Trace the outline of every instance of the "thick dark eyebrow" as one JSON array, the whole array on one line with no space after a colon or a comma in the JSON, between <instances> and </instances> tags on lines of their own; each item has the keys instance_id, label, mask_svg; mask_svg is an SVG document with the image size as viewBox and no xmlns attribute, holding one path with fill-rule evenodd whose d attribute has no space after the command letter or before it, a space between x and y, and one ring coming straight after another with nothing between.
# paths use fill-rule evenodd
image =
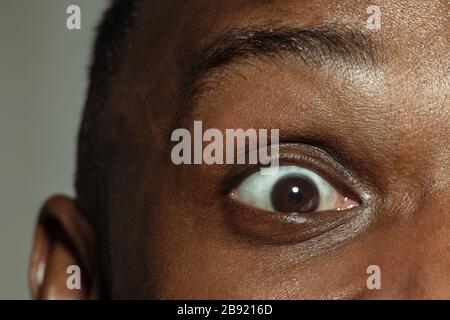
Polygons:
<instances>
[{"instance_id":1,"label":"thick dark eyebrow","mask_svg":"<svg viewBox=\"0 0 450 320\"><path fill-rule=\"evenodd\" d=\"M325 66L339 66L343 67L354 66L375 69L380 63L380 56L378 48L369 37L357 31L337 25L328 25L308 28L289 27L267 28L255 28L231 29L225 32L206 47L183 61L182 67L185 72L181 86L181 91L184 98L184 103L177 118L183 118L190 110L192 106L192 100L201 92L203 80L213 72L237 62L266 57L273 58L279 58L291 56L303 64L319 69Z\"/></svg>"}]
</instances>

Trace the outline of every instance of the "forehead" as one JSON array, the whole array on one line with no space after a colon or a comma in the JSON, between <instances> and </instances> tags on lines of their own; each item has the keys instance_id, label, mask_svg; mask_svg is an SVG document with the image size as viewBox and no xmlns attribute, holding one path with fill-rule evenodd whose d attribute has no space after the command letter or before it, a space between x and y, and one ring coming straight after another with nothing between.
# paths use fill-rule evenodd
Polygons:
<instances>
[{"instance_id":1,"label":"forehead","mask_svg":"<svg viewBox=\"0 0 450 320\"><path fill-rule=\"evenodd\" d=\"M447 22L448 8L446 1L432 0L419 1L415 0L405 0L383 3L379 1L359 0L332 1L328 0L217 0L213 1L197 0L184 1L179 0L169 1L148 1L143 3L140 18L142 28L148 31L150 26L155 27L158 33L170 36L164 40L191 41L196 41L196 46L231 27L274 25L312 26L334 24L346 25L355 29L365 29L366 22L375 5L379 8L382 18L382 32L375 32L370 35L383 41L404 39L403 41L419 42L431 34L435 37L447 33Z\"/></svg>"},{"instance_id":2,"label":"forehead","mask_svg":"<svg viewBox=\"0 0 450 320\"><path fill-rule=\"evenodd\" d=\"M448 74L449 58L447 17L449 9L444 1L432 0L423 1L411 0L404 0L386 3L360 0L335 1L323 0L218 0L214 1L194 0L186 1L173 0L169 1L145 1L142 5L134 38L133 51L129 52L128 67L134 74L151 74L155 77L159 77L159 82L167 78L172 82L185 80L186 74L182 74L188 63L195 63L194 59L199 58L210 45L232 30L268 29L281 27L306 28L326 27L332 30L336 28L362 34L373 43L380 54L384 58L382 68L386 83L390 82L391 87L396 85L395 80L435 82L445 80ZM374 21L369 19L375 14L380 16L381 28L376 30L366 27Z\"/></svg>"},{"instance_id":3,"label":"forehead","mask_svg":"<svg viewBox=\"0 0 450 320\"><path fill-rule=\"evenodd\" d=\"M213 119L211 127L236 127L259 126L284 128L279 119L294 116L295 100L305 102L301 107L306 115L313 110L321 125L326 124L338 133L342 129L340 140L348 140L351 133L359 131L361 143L370 139L379 150L389 151L386 141L396 144L400 135L418 143L440 135L449 118L448 97L450 63L449 59L447 18L448 10L445 1L428 0L424 1L405 0L379 3L381 27L378 31L366 27L373 12L373 1L286 0L272 1L255 0L175 1L147 1L142 3L131 45L127 49L124 71L116 80L112 94L119 116L131 118L132 127L159 132L172 127L174 115L180 112L189 113L194 106L200 119ZM372 43L381 58L378 66L374 69L357 68L319 70L272 61L268 64L255 60L253 69L242 64L234 68L242 77L226 77L231 86L229 90L217 90L201 99L193 106L186 104L180 88L190 80L186 73L186 65L193 63L211 46L232 30L268 30L282 27L307 29L318 28L345 30L362 35ZM141 120L155 118L159 121L149 129ZM340 114L343 126L335 127L335 114ZM303 118L303 122L317 128L317 122ZM287 106L274 113L274 104ZM417 138L417 127L427 128ZM449 140L446 133L442 142Z\"/></svg>"}]
</instances>

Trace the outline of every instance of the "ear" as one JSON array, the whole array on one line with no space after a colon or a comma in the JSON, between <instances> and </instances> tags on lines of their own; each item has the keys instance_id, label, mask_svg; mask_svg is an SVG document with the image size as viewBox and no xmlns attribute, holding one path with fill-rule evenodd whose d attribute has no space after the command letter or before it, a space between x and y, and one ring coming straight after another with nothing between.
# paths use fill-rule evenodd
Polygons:
<instances>
[{"instance_id":1,"label":"ear","mask_svg":"<svg viewBox=\"0 0 450 320\"><path fill-rule=\"evenodd\" d=\"M97 246L92 228L77 207L72 199L61 196L55 196L48 200L44 205L39 215L29 269L29 281L33 299L93 299L100 298L100 281L97 257Z\"/></svg>"}]
</instances>

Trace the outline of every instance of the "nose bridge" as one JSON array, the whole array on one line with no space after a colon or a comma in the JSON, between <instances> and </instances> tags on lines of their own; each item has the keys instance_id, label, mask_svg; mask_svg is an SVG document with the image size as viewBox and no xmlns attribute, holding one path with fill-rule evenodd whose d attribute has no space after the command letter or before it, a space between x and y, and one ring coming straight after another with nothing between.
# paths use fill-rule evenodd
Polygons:
<instances>
[{"instance_id":1,"label":"nose bridge","mask_svg":"<svg viewBox=\"0 0 450 320\"><path fill-rule=\"evenodd\" d=\"M450 214L449 210L450 202L450 192L441 188L437 188L427 199L415 218L416 220L414 234L411 244L414 248L414 257L410 257L411 265L410 274L408 287L410 292L408 294L411 299L450 299Z\"/></svg>"}]
</instances>

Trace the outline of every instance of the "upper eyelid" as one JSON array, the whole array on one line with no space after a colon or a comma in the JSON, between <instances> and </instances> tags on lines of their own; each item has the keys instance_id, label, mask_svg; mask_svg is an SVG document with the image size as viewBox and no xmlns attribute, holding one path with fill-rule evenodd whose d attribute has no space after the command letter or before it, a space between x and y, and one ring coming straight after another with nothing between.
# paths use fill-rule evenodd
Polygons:
<instances>
[{"instance_id":1,"label":"upper eyelid","mask_svg":"<svg viewBox=\"0 0 450 320\"><path fill-rule=\"evenodd\" d=\"M349 181L352 175L343 165L338 162L327 152L315 146L291 143L280 143L280 165L293 165L307 168L317 174L324 179L337 190L341 193L350 197L362 204L362 199L361 194L353 189L354 181ZM220 185L219 193L224 196L228 196L243 180L259 170L260 165L238 165L239 169L233 168L234 172L227 174ZM337 171L340 170L339 178L336 173L333 174L329 171ZM334 167L332 170L327 167ZM312 154L314 154L314 160Z\"/></svg>"}]
</instances>

